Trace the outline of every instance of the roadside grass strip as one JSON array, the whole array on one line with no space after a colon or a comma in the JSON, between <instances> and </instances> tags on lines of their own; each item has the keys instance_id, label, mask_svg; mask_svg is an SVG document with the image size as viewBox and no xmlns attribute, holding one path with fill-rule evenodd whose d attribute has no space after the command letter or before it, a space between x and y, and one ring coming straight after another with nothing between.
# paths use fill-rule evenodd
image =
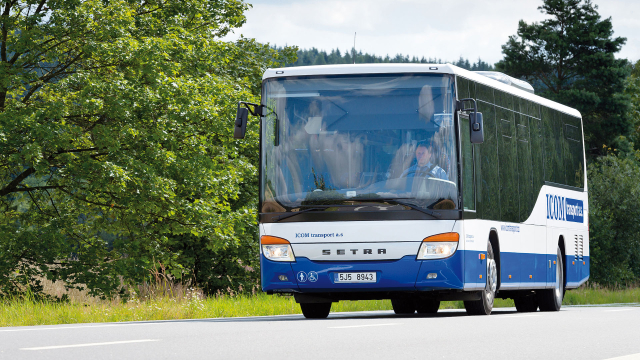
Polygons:
<instances>
[{"instance_id":1,"label":"roadside grass strip","mask_svg":"<svg viewBox=\"0 0 640 360\"><path fill-rule=\"evenodd\" d=\"M301 313L299 306L292 297L282 296L272 296L260 293L255 295L222 296L205 298L195 296L178 298L167 296L161 296L144 300L134 299L126 302L116 301L94 301L87 303L73 301L65 302L51 302L26 299L0 299L0 327L86 323L194 319L284 315ZM578 305L620 303L640 303L640 288L621 290L584 288L576 290L567 291L564 305ZM346 312L392 310L390 300L371 300L369 301L342 301L332 305L331 312ZM464 309L462 301L441 302L440 309ZM515 303L511 300L496 299L494 307L513 307Z\"/></svg>"},{"instance_id":2,"label":"roadside grass strip","mask_svg":"<svg viewBox=\"0 0 640 360\"><path fill-rule=\"evenodd\" d=\"M148 300L134 300L126 302L108 301L87 303L69 302L51 302L22 299L10 299L0 300L0 327L86 323L191 319L285 315L301 313L299 306L292 297L258 294L254 295L225 296L206 298L195 297L178 299L169 297L159 297ZM393 310L389 300L370 300L368 301L342 301L332 305L331 312L347 312ZM462 301L456 302L442 302L440 309L459 309L464 308ZM496 299L496 306L512 307L514 302Z\"/></svg>"},{"instance_id":3,"label":"roadside grass strip","mask_svg":"<svg viewBox=\"0 0 640 360\"><path fill-rule=\"evenodd\" d=\"M573 290L567 291L563 302L564 305L585 305L608 304L636 304L640 303L640 287L630 288L617 290L604 288L583 287Z\"/></svg>"}]
</instances>

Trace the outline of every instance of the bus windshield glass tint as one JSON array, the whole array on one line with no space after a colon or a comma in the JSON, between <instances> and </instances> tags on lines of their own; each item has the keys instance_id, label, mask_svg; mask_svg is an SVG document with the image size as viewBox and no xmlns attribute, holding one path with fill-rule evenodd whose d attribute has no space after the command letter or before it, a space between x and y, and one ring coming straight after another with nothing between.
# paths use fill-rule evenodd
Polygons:
<instances>
[{"instance_id":1,"label":"bus windshield glass tint","mask_svg":"<svg viewBox=\"0 0 640 360\"><path fill-rule=\"evenodd\" d=\"M458 209L456 141L454 121L454 109L453 78L448 75L382 75L376 76L313 77L301 78L279 78L266 80L263 87L263 102L267 107L267 115L262 118L262 145L261 213L299 211L314 206L344 205L336 211L355 211L359 205L385 210L407 210L400 203L431 209Z\"/></svg>"}]
</instances>

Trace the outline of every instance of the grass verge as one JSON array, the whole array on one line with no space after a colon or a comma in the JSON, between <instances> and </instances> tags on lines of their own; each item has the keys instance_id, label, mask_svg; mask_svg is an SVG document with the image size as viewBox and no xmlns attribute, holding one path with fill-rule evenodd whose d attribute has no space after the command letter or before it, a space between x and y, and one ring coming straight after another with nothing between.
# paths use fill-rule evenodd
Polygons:
<instances>
[{"instance_id":1,"label":"grass verge","mask_svg":"<svg viewBox=\"0 0 640 360\"><path fill-rule=\"evenodd\" d=\"M81 323L114 322L150 320L165 320L279 315L300 313L300 309L292 297L270 296L262 293L255 295L223 296L212 298L203 298L195 292L178 297L172 296L160 296L146 300L133 299L127 302L107 301L86 303L76 302L47 302L24 299L8 299L0 300L0 327ZM640 288L621 290L600 289L587 287L566 292L564 305L577 305L619 303L640 303ZM344 301L332 304L332 312L391 310L390 300L372 300L370 301ZM442 302L440 309L463 309L463 302ZM513 307L513 300L496 299L495 307Z\"/></svg>"},{"instance_id":2,"label":"grass verge","mask_svg":"<svg viewBox=\"0 0 640 360\"><path fill-rule=\"evenodd\" d=\"M611 289L586 286L566 292L563 302L564 305L585 305L608 304L633 303L637 304L640 303L640 287L629 288L625 289Z\"/></svg>"}]
</instances>

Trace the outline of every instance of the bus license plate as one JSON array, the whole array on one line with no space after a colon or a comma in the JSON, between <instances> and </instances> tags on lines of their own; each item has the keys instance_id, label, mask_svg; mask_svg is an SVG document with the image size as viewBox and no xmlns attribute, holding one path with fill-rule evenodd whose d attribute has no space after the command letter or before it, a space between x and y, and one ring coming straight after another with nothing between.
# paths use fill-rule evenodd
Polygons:
<instances>
[{"instance_id":1,"label":"bus license plate","mask_svg":"<svg viewBox=\"0 0 640 360\"><path fill-rule=\"evenodd\" d=\"M376 272L349 272L347 273L335 273L335 283L376 283Z\"/></svg>"}]
</instances>

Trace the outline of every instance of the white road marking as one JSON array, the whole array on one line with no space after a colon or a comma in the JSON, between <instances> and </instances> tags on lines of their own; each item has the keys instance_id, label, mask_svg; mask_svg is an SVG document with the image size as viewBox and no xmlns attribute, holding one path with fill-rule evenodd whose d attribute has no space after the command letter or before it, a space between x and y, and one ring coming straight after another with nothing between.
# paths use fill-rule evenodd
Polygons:
<instances>
[{"instance_id":1,"label":"white road marking","mask_svg":"<svg viewBox=\"0 0 640 360\"><path fill-rule=\"evenodd\" d=\"M110 345L125 344L134 343L151 342L160 341L160 339L143 339L139 340L116 341L112 342L93 343L77 344L70 345L48 346L40 347L24 348L19 349L21 350L47 350L54 349L73 348L84 347L99 346Z\"/></svg>"},{"instance_id":2,"label":"white road marking","mask_svg":"<svg viewBox=\"0 0 640 360\"><path fill-rule=\"evenodd\" d=\"M17 328L0 328L0 332L12 332L35 331L60 330L73 329L87 329L107 327L136 326L150 325L167 324L185 322L198 322L207 321L216 322L239 321L254 321L257 319L263 319L274 318L278 319L285 318L299 318L303 316L300 314L288 314L286 315L276 315L258 316L218 318L187 319L169 320L150 320L134 322L135 321L116 323L112 323L97 325L89 324L85 325L67 326L65 324L51 325L42 325L24 326ZM365 312L356 312L332 313L332 315L342 315L374 313L383 313L389 311L369 311Z\"/></svg>"},{"instance_id":3,"label":"white road marking","mask_svg":"<svg viewBox=\"0 0 640 360\"><path fill-rule=\"evenodd\" d=\"M129 326L152 325L162 322L160 321L153 323L154 322L142 323L126 323L116 324L96 325L74 326L64 326L64 324L61 326L53 325L54 327L36 327L38 326L31 327L12 329L1 329L0 332L11 332L34 331L59 330L74 329L88 329L95 328L112 327Z\"/></svg>"},{"instance_id":4,"label":"white road marking","mask_svg":"<svg viewBox=\"0 0 640 360\"><path fill-rule=\"evenodd\" d=\"M640 360L640 353L636 353L638 354L633 354L624 356L607 359L605 360Z\"/></svg>"},{"instance_id":5,"label":"white road marking","mask_svg":"<svg viewBox=\"0 0 640 360\"><path fill-rule=\"evenodd\" d=\"M631 311L636 309L615 309L613 310L605 310L605 312L614 312L627 311Z\"/></svg>"},{"instance_id":6,"label":"white road marking","mask_svg":"<svg viewBox=\"0 0 640 360\"><path fill-rule=\"evenodd\" d=\"M607 304L595 304L575 305L563 305L563 307L570 308L580 308L585 307L589 308L596 307L605 307L626 306L636 306L634 307L640 306L640 303L611 303Z\"/></svg>"},{"instance_id":7,"label":"white road marking","mask_svg":"<svg viewBox=\"0 0 640 360\"><path fill-rule=\"evenodd\" d=\"M401 325L403 324L397 323L386 323L384 324L375 324L359 325L345 326L329 327L327 328L335 329L354 328L367 327L384 326Z\"/></svg>"}]
</instances>

